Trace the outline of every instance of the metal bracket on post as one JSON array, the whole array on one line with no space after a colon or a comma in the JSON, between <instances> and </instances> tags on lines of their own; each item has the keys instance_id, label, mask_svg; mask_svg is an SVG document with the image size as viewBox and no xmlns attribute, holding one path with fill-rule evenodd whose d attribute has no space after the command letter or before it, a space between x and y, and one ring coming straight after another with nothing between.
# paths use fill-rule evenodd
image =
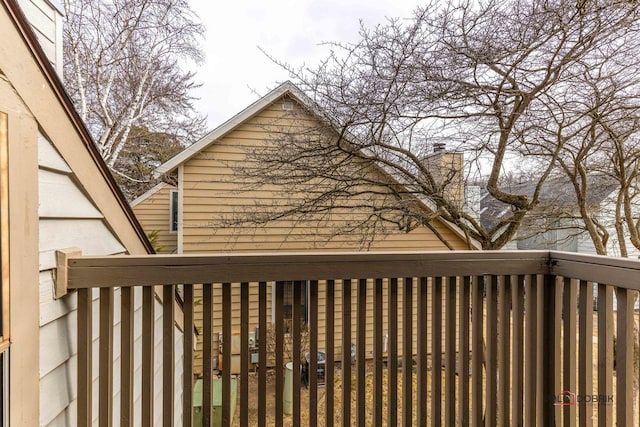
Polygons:
<instances>
[{"instance_id":1,"label":"metal bracket on post","mask_svg":"<svg viewBox=\"0 0 640 427\"><path fill-rule=\"evenodd\" d=\"M54 299L58 299L64 296L68 293L68 262L70 258L76 258L82 255L81 249L74 247L65 249L57 250L55 254L56 258L56 268L54 276Z\"/></svg>"}]
</instances>

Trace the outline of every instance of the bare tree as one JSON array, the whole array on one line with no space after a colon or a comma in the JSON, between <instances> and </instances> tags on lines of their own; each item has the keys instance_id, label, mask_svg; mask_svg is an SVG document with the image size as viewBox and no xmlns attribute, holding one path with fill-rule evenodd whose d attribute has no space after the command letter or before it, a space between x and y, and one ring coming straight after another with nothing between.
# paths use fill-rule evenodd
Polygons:
<instances>
[{"instance_id":1,"label":"bare tree","mask_svg":"<svg viewBox=\"0 0 640 427\"><path fill-rule=\"evenodd\" d=\"M66 87L80 114L90 130L103 157L111 169L115 171L125 146L136 140L129 135L134 126L155 132L172 134L183 143L189 142L203 131L204 119L194 110L192 90L197 87L193 72L185 70L185 64L201 62L202 54L197 43L205 29L196 19L186 0L64 0L66 23L64 32L65 76ZM121 179L127 175L119 171Z\"/></svg>"},{"instance_id":2,"label":"bare tree","mask_svg":"<svg viewBox=\"0 0 640 427\"><path fill-rule=\"evenodd\" d=\"M585 64L576 81L567 91L571 101L563 103L562 114L554 115L555 125L558 131L548 145L561 144L562 148L558 163L572 190L574 211L577 217L574 223L589 235L598 254L607 254L609 240L615 236L617 249L622 256L628 256L627 240L629 236L634 247L640 242L637 238L637 219L635 219L638 191L637 183L640 163L640 147L638 139L640 128L640 81L638 77L638 65L629 61L624 67L601 66L597 67ZM640 52L640 40L637 36L618 40L600 51L600 55L610 57L610 63L617 64L620 58ZM540 152L551 152L545 147L540 145Z\"/></svg>"},{"instance_id":3,"label":"bare tree","mask_svg":"<svg viewBox=\"0 0 640 427\"><path fill-rule=\"evenodd\" d=\"M638 26L639 2L617 1L546 1L522 0L475 2L453 0L445 4L435 1L417 9L410 20L391 20L372 29L362 28L360 41L354 44L332 44L332 54L316 68L289 69L299 87L312 98L314 112L322 117L323 126L311 132L290 131L272 135L274 143L249 154L258 166L245 167L241 174L264 185L276 183L306 196L291 203L259 207L249 221L262 222L289 216L302 218L344 208L357 200L368 213L358 224L348 224L347 231L359 226L365 232L379 229L379 224L390 224L407 230L440 217L457 225L469 238L478 241L484 249L498 249L512 239L526 215L539 204L542 187L557 165L568 139L555 137L565 123L556 119L571 101L569 90L577 85L585 68L622 69L636 56L602 54L610 46L617 46L619 40L635 36ZM487 228L461 202L459 184L485 173L486 191L508 209ZM524 194L504 184L509 180L505 171L514 165L537 177L533 191ZM444 143L452 151L465 152L465 167L456 167L456 157L430 154Z\"/></svg>"},{"instance_id":4,"label":"bare tree","mask_svg":"<svg viewBox=\"0 0 640 427\"><path fill-rule=\"evenodd\" d=\"M160 165L182 151L184 147L174 134L152 132L145 128L133 125L130 131L127 142L124 146L114 166L114 176L127 199L131 200L137 197L159 182L162 181L174 183L175 177L171 176L153 177L153 171Z\"/></svg>"}]
</instances>

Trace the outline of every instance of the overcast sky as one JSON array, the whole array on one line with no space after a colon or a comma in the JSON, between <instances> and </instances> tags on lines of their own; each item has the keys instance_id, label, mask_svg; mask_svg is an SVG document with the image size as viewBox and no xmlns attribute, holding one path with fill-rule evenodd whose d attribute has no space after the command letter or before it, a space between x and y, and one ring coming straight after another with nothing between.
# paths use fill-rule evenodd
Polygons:
<instances>
[{"instance_id":1,"label":"overcast sky","mask_svg":"<svg viewBox=\"0 0 640 427\"><path fill-rule=\"evenodd\" d=\"M414 0L284 0L258 1L229 0L225 1L191 0L192 7L207 28L206 39L203 45L207 62L200 67L195 79L203 85L197 95L201 98L196 107L208 117L208 128L214 128L240 111L258 98L257 93L263 95L278 84L288 79L288 74L280 67L272 62L260 51L259 47L277 59L298 67L304 64L313 65L327 55L327 48L319 45L326 41L357 41L360 19L369 27L385 21L385 17L409 17L418 3Z\"/></svg>"}]
</instances>

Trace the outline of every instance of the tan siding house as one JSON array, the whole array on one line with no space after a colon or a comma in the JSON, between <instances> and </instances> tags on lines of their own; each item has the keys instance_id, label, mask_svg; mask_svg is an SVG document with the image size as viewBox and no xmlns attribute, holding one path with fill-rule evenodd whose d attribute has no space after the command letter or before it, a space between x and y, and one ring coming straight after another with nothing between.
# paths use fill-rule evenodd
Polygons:
<instances>
[{"instance_id":1,"label":"tan siding house","mask_svg":"<svg viewBox=\"0 0 640 427\"><path fill-rule=\"evenodd\" d=\"M45 54L58 51L59 46L45 50L39 43L50 28L42 16L58 16L56 10L46 10L49 1L21 1L30 17L41 17L39 22L29 22L16 0L0 0L0 231L2 275L2 321L0 345L0 367L2 371L2 404L6 405L0 425L31 426L76 426L77 372L77 296L74 292L54 297L56 281L56 252L72 247L87 255L145 254L153 252L144 232L118 188L66 95L53 65L56 61ZM114 354L114 396L119 394L119 347ZM156 329L161 330L162 315L161 304L156 301ZM154 416L157 425L161 422L162 404L158 399ZM134 345L140 353L141 330L137 330ZM117 313L113 332L118 338L120 328ZM115 291L115 312L119 313L119 291ZM182 343L182 332L176 327L176 343ZM181 368L181 350L175 354L176 365ZM92 380L97 391L98 373L94 368ZM93 346L98 347L98 331L94 329ZM181 401L181 386L177 385L176 401ZM113 419L119 420L119 407L115 405ZM181 405L176 405L176 420L181 417ZM156 335L156 347L162 346L162 338ZM141 308L133 315L141 322ZM157 372L156 383L161 384L161 372ZM140 399L140 387L137 386L135 399ZM140 418L140 403L134 415ZM99 355L94 351L94 367ZM137 294L138 307L142 298ZM94 412L94 423L99 415Z\"/></svg>"},{"instance_id":2,"label":"tan siding house","mask_svg":"<svg viewBox=\"0 0 640 427\"><path fill-rule=\"evenodd\" d=\"M447 222L435 221L432 225L442 238L426 227L419 227L409 232L387 230L368 245L363 245L363 236L357 231L346 234L333 232L368 213L355 207L359 201L353 199L354 208L346 207L327 216L279 220L257 225L228 226L233 221L251 213L258 206L294 202L301 196L282 186L259 183L241 174L250 167L253 158L247 153L271 143L273 137L280 132L308 132L318 125L318 119L305 108L305 97L291 83L285 83L161 166L157 173L165 173L178 169L177 252L187 254L237 252L341 252L361 251L366 246L366 250L377 251L448 250L448 245L456 249L469 249L469 245L458 230ZM146 231L167 230L167 223L160 219L169 217L168 186L160 186L136 200L134 210ZM233 287L233 330L240 330L240 285ZM250 296L250 329L258 324L258 287L253 287ZM319 284L319 325L324 325L324 306L326 286L324 282ZM215 310L213 332L222 330L222 310ZM267 293L268 320L271 316L273 287ZM336 290L336 310L341 310L340 287L338 282ZM196 356L194 371L199 372L202 368L202 357ZM196 322L201 326L202 318L201 307L196 307ZM218 287L214 292L214 301L222 299L222 291ZM369 314L369 337L373 334L372 309ZM336 318L336 331L341 329L340 319ZM319 338L323 343L324 331L320 328ZM336 345L341 345L341 335L337 334ZM382 170L371 170L370 174L382 174ZM354 295L352 309L354 313L356 308ZM314 191L310 183L308 191ZM282 107L286 100L287 108ZM355 316L353 326L355 334Z\"/></svg>"},{"instance_id":3,"label":"tan siding house","mask_svg":"<svg viewBox=\"0 0 640 427\"><path fill-rule=\"evenodd\" d=\"M141 196L132 201L131 205L140 223L144 225L144 229L149 236L152 233L156 235L155 239L156 251L160 253L175 253L177 250L177 212L174 213L172 206L172 197L177 197L177 188L167 183L160 183Z\"/></svg>"}]
</instances>

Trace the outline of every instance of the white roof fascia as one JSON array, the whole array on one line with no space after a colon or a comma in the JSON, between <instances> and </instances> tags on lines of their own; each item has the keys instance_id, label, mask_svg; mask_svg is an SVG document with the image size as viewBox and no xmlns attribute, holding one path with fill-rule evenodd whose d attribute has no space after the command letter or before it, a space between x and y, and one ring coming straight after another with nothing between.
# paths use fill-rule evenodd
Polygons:
<instances>
[{"instance_id":1,"label":"white roof fascia","mask_svg":"<svg viewBox=\"0 0 640 427\"><path fill-rule=\"evenodd\" d=\"M292 83L288 81L283 83L269 93L252 104L213 130L196 142L157 168L153 173L154 177L158 177L177 168L180 165L238 126L280 97L288 93L294 97L306 107L311 107L309 99Z\"/></svg>"},{"instance_id":2,"label":"white roof fascia","mask_svg":"<svg viewBox=\"0 0 640 427\"><path fill-rule=\"evenodd\" d=\"M139 196L137 198L130 202L130 207L134 207L154 194L162 189L169 184L164 182L161 182L150 189L146 192Z\"/></svg>"}]
</instances>

